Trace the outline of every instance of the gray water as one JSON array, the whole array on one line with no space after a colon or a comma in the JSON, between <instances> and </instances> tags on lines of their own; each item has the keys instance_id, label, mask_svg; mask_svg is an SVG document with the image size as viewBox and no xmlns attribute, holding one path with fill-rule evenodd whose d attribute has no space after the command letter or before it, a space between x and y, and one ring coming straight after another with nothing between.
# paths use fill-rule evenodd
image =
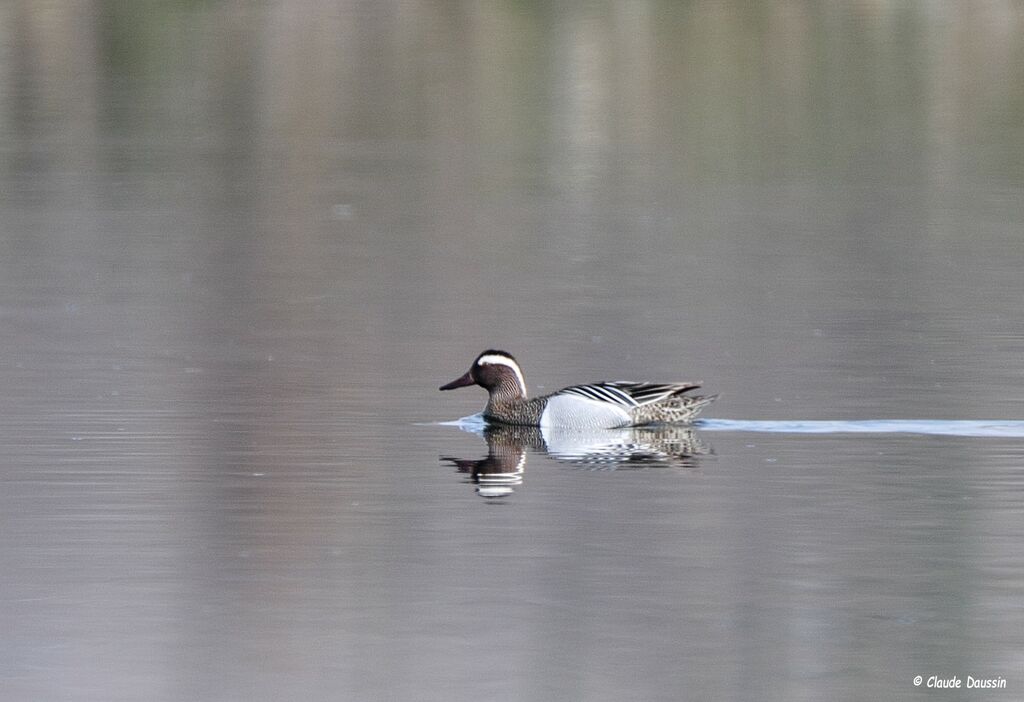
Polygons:
<instances>
[{"instance_id":1,"label":"gray water","mask_svg":"<svg viewBox=\"0 0 1024 702\"><path fill-rule=\"evenodd\" d=\"M136 3L24 3L0 5L0 685L0 700L715 700L1020 699L1024 689L1024 14L1015 3ZM482 391L436 392L489 346L517 354L533 393L591 380L699 380L720 397L699 427L571 441L489 435L460 419L482 408ZM1003 691L934 691L914 676L1004 678Z\"/></svg>"}]
</instances>

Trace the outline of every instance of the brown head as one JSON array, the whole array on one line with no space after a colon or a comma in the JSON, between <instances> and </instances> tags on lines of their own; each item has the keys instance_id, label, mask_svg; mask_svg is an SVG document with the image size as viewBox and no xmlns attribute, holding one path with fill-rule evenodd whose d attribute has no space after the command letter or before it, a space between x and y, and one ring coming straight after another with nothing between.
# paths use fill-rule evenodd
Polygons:
<instances>
[{"instance_id":1,"label":"brown head","mask_svg":"<svg viewBox=\"0 0 1024 702\"><path fill-rule=\"evenodd\" d=\"M492 349L483 352L476 358L471 367L464 375L440 387L441 391L474 385L480 385L492 395L497 394L511 398L525 398L527 394L524 377L517 361L507 352Z\"/></svg>"}]
</instances>

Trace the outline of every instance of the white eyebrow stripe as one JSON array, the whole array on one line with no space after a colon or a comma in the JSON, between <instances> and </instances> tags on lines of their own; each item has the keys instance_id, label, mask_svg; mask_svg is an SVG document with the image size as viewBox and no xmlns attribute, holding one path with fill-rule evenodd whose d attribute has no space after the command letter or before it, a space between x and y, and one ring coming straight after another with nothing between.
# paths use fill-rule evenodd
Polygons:
<instances>
[{"instance_id":1,"label":"white eyebrow stripe","mask_svg":"<svg viewBox=\"0 0 1024 702\"><path fill-rule=\"evenodd\" d=\"M513 360L507 357L498 355L487 355L479 358L478 361L479 364L490 364L503 365L513 370L519 383L522 394L525 396L527 393L524 377L517 363Z\"/></svg>"}]
</instances>

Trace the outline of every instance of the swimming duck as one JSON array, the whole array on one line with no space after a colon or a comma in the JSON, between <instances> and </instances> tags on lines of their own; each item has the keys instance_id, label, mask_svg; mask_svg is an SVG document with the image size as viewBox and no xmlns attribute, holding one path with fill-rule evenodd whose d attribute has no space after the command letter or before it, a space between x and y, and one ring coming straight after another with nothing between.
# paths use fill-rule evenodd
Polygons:
<instances>
[{"instance_id":1,"label":"swimming duck","mask_svg":"<svg viewBox=\"0 0 1024 702\"><path fill-rule=\"evenodd\" d=\"M699 382L657 384L642 382L603 382L571 386L540 397L528 398L524 376L519 364L512 355L504 351L490 349L481 353L464 375L440 387L442 391L473 385L482 386L490 394L482 417L491 422L513 425L591 429L624 427L658 423L690 423L702 408L718 397L685 395L689 391L700 388Z\"/></svg>"}]
</instances>

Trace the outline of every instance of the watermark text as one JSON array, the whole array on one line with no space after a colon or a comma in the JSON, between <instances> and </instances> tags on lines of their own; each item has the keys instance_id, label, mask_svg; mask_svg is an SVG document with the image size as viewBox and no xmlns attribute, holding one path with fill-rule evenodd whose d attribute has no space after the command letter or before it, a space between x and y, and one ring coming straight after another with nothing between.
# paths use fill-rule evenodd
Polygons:
<instances>
[{"instance_id":1,"label":"watermark text","mask_svg":"<svg viewBox=\"0 0 1024 702\"><path fill-rule=\"evenodd\" d=\"M1004 677L981 678L968 675L964 678L957 676L949 676L931 675L927 677L917 675L912 679L915 687L924 687L928 689L1007 689L1007 681Z\"/></svg>"}]
</instances>

